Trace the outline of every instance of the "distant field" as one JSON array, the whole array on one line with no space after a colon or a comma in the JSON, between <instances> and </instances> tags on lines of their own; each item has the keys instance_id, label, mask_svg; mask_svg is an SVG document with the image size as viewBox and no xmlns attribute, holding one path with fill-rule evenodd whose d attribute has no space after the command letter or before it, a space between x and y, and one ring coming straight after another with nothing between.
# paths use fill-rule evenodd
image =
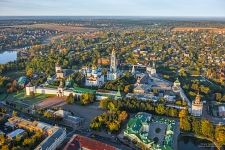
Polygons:
<instances>
[{"instance_id":1,"label":"distant field","mask_svg":"<svg viewBox=\"0 0 225 150\"><path fill-rule=\"evenodd\" d=\"M96 28L91 28L82 26L74 25L61 25L59 24L52 23L48 24L40 24L24 25L17 25L12 27L28 28L38 28L47 29L60 31L65 32L78 33L87 32L96 31Z\"/></svg>"},{"instance_id":2,"label":"distant field","mask_svg":"<svg viewBox=\"0 0 225 150\"><path fill-rule=\"evenodd\" d=\"M192 32L205 31L203 30L208 31L219 33L225 33L225 28L215 28L201 27L176 27L171 30L174 32L190 32L190 31Z\"/></svg>"}]
</instances>

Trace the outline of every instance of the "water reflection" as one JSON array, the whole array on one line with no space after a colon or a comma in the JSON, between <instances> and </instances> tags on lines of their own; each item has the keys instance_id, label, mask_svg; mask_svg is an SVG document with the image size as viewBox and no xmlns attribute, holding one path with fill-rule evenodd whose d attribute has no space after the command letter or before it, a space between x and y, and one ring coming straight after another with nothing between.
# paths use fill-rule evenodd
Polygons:
<instances>
[{"instance_id":1,"label":"water reflection","mask_svg":"<svg viewBox=\"0 0 225 150\"><path fill-rule=\"evenodd\" d=\"M184 136L180 136L178 140L178 150L216 150L216 148L214 144L209 141L201 139L195 138L197 137Z\"/></svg>"},{"instance_id":2,"label":"water reflection","mask_svg":"<svg viewBox=\"0 0 225 150\"><path fill-rule=\"evenodd\" d=\"M5 64L11 61L13 61L17 59L17 51L2 51L4 52L0 52L0 64Z\"/></svg>"}]
</instances>

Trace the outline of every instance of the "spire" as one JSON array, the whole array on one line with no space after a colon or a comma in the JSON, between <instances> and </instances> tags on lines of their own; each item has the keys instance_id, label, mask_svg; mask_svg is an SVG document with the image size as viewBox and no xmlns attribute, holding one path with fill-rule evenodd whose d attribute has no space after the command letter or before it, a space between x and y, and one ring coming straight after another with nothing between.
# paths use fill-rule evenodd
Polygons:
<instances>
[{"instance_id":1,"label":"spire","mask_svg":"<svg viewBox=\"0 0 225 150\"><path fill-rule=\"evenodd\" d=\"M175 81L175 83L180 83L178 77L177 77Z\"/></svg>"},{"instance_id":2,"label":"spire","mask_svg":"<svg viewBox=\"0 0 225 150\"><path fill-rule=\"evenodd\" d=\"M196 96L194 104L195 103L196 104L200 104L201 102L201 97L199 93L199 91L197 95Z\"/></svg>"},{"instance_id":3,"label":"spire","mask_svg":"<svg viewBox=\"0 0 225 150\"><path fill-rule=\"evenodd\" d=\"M110 54L115 55L115 48L113 46L112 53Z\"/></svg>"},{"instance_id":4,"label":"spire","mask_svg":"<svg viewBox=\"0 0 225 150\"><path fill-rule=\"evenodd\" d=\"M110 69L111 72L116 72L117 71L117 67L116 56L115 49L113 48L111 56L111 60Z\"/></svg>"},{"instance_id":5,"label":"spire","mask_svg":"<svg viewBox=\"0 0 225 150\"><path fill-rule=\"evenodd\" d=\"M153 63L152 68L155 68L155 61L153 61Z\"/></svg>"},{"instance_id":6,"label":"spire","mask_svg":"<svg viewBox=\"0 0 225 150\"><path fill-rule=\"evenodd\" d=\"M132 68L132 72L131 70L132 75L135 75L135 68L133 64Z\"/></svg>"},{"instance_id":7,"label":"spire","mask_svg":"<svg viewBox=\"0 0 225 150\"><path fill-rule=\"evenodd\" d=\"M115 98L116 100L121 98L121 94L120 89L118 86L118 90L115 96Z\"/></svg>"}]
</instances>

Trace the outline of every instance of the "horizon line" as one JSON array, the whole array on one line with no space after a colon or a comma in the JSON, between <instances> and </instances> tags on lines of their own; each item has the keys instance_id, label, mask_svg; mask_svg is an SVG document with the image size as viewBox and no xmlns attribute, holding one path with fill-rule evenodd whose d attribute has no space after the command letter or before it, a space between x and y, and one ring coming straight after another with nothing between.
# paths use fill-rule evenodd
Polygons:
<instances>
[{"instance_id":1,"label":"horizon line","mask_svg":"<svg viewBox=\"0 0 225 150\"><path fill-rule=\"evenodd\" d=\"M143 16L139 15L135 16L136 15L0 15L0 17L166 17L164 18L169 17L177 17L192 18L215 18L213 17L218 18L225 18L225 16L152 16L148 15L150 16L141 15Z\"/></svg>"}]
</instances>

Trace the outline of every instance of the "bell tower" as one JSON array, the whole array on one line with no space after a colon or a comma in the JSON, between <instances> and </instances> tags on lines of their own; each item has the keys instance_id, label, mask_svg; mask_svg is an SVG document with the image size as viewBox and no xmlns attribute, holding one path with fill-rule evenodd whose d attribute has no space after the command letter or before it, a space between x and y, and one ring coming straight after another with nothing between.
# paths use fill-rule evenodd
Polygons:
<instances>
[{"instance_id":1,"label":"bell tower","mask_svg":"<svg viewBox=\"0 0 225 150\"><path fill-rule=\"evenodd\" d=\"M114 47L111 54L110 70L110 72L116 72L117 70L117 66L116 53Z\"/></svg>"}]
</instances>

